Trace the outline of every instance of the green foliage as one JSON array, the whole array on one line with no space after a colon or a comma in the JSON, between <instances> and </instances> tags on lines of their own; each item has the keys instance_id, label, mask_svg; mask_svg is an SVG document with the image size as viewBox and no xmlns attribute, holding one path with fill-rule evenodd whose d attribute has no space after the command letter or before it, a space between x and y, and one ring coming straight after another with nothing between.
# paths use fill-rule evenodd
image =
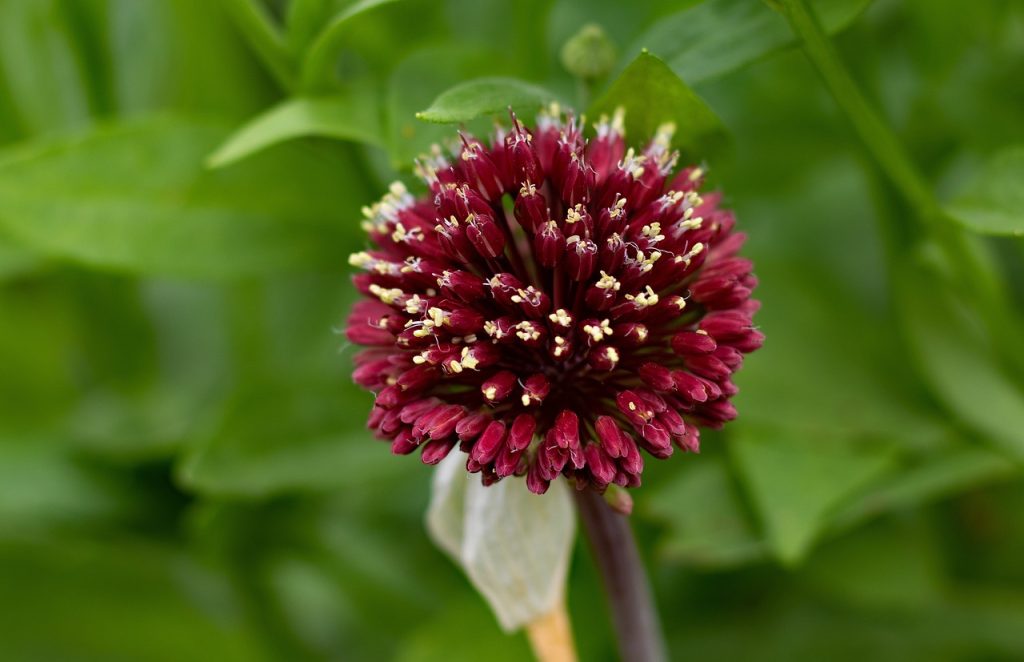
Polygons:
<instances>
[{"instance_id":1,"label":"green foliage","mask_svg":"<svg viewBox=\"0 0 1024 662\"><path fill-rule=\"evenodd\" d=\"M643 48L659 54L678 75L691 84L720 76L797 42L782 20L770 7L771 2L747 2L743 0L707 0L658 21L634 41L633 54ZM872 0L815 0L814 6L826 29L831 32L841 30L868 6Z\"/></svg>"},{"instance_id":2,"label":"green foliage","mask_svg":"<svg viewBox=\"0 0 1024 662\"><path fill-rule=\"evenodd\" d=\"M1017 551L1023 544L1024 376L1020 375L1019 312L1024 295L1024 175L1023 8L1020 3L935 1L577 0L221 0L0 0L0 631L3 660L527 659L526 638L502 634L485 602L425 533L431 473L413 458L396 458L364 429L369 399L350 382L350 349L339 332L352 297L345 257L365 247L358 216L416 156L466 130L483 136L511 105L523 120L552 99L585 113L589 124L622 105L633 145L670 121L685 161L703 163L750 238L745 250L760 277L758 322L768 341L737 376L739 420L703 437L703 454L649 462L633 515L676 659L980 660L1024 658L1024 582ZM869 159L858 159L865 120L848 96L837 105L800 49L784 12L810 5L881 126L870 126ZM582 659L611 660L612 643L599 582L582 544L571 563L568 598ZM585 62L563 69L562 48L589 23L600 27L615 58L603 79ZM892 182L893 163L912 172ZM717 149L731 136L730 160Z\"/></svg>"},{"instance_id":3,"label":"green foliage","mask_svg":"<svg viewBox=\"0 0 1024 662\"><path fill-rule=\"evenodd\" d=\"M204 173L203 159L223 137L225 131L217 126L189 120L159 119L94 130L80 137L6 154L0 161L0 227L18 241L43 254L68 258L93 266L137 273L200 276L238 276L277 270L318 268L335 261L346 230L330 223L341 211L325 200L324 192L337 189L337 174L310 168L307 176L286 187L278 185L285 173L295 174L301 154L277 154L221 174Z\"/></svg>"},{"instance_id":4,"label":"green foliage","mask_svg":"<svg viewBox=\"0 0 1024 662\"><path fill-rule=\"evenodd\" d=\"M428 108L417 114L417 118L426 121L440 123L452 123L465 122L483 116L505 113L509 107L518 107L528 111L539 108L554 99L551 93L537 86L517 80L505 78L485 78L462 83L446 91L436 98Z\"/></svg>"},{"instance_id":5,"label":"green foliage","mask_svg":"<svg viewBox=\"0 0 1024 662\"><path fill-rule=\"evenodd\" d=\"M719 119L703 100L670 70L663 61L645 51L640 54L611 85L590 110L590 114L596 117L602 114L610 115L619 107L625 108L627 136L653 136L661 124L672 123L675 127L672 144L688 159L695 160L714 153L723 140L725 131Z\"/></svg>"},{"instance_id":6,"label":"green foliage","mask_svg":"<svg viewBox=\"0 0 1024 662\"><path fill-rule=\"evenodd\" d=\"M208 159L208 164L215 168L225 166L279 143L297 138L318 136L376 144L382 144L382 137L373 97L360 94L350 94L319 98L298 98L286 101L258 116L232 134Z\"/></svg>"},{"instance_id":7,"label":"green foliage","mask_svg":"<svg viewBox=\"0 0 1024 662\"><path fill-rule=\"evenodd\" d=\"M983 234L1024 236L1024 187L1020 186L1024 178L1024 146L1009 147L997 153L973 179L967 183L948 207L949 213L968 228Z\"/></svg>"}]
</instances>

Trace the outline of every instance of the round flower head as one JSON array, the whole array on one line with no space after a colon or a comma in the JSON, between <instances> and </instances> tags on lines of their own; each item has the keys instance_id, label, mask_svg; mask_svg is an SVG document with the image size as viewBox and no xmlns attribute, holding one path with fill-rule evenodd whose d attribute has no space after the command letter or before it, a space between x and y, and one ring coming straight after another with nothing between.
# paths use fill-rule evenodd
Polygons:
<instances>
[{"instance_id":1,"label":"round flower head","mask_svg":"<svg viewBox=\"0 0 1024 662\"><path fill-rule=\"evenodd\" d=\"M465 134L449 160L437 149L416 168L430 192L418 199L396 182L382 201L364 210L373 248L351 256L351 264L366 271L353 278L364 299L355 304L348 322L347 338L367 347L356 356L355 382L377 394L368 425L400 455L419 450L424 463L436 464L457 446L468 454L467 470L480 473L485 485L512 475L525 476L529 489L540 494L561 474L600 491L610 485L639 486L644 461L641 450L657 458L699 449L699 426L718 427L734 417L732 374L763 339L750 320L758 304L749 298L756 283L749 261L735 255L746 237L734 231L734 214L718 207L718 193L701 194L702 170L694 166L675 171L678 154L670 150L671 126L662 127L641 151L625 148L621 112L599 121L589 141L576 121L551 108L530 131L513 117L510 130L498 130L489 145Z\"/></svg>"}]
</instances>

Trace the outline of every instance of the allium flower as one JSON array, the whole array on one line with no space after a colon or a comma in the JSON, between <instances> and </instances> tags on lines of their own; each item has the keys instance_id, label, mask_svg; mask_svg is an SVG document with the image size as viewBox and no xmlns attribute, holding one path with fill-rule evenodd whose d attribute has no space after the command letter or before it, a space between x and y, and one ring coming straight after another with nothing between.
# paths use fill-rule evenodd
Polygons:
<instances>
[{"instance_id":1,"label":"allium flower","mask_svg":"<svg viewBox=\"0 0 1024 662\"><path fill-rule=\"evenodd\" d=\"M669 148L673 127L665 125L641 152L625 148L621 111L598 122L592 139L585 140L583 127L554 108L540 116L533 132L512 117L511 130L499 129L489 145L465 134L450 161L437 149L416 167L430 194L417 198L396 182L382 201L363 211L374 248L352 255L350 263L366 271L353 278L364 299L355 304L346 328L350 341L367 347L356 356L355 382L377 394L368 425L400 455L420 450L423 463L436 464L458 445L468 454L467 471L480 473L486 485L511 475L525 476L530 490L542 494L560 473L598 491L612 484L638 486L644 462L641 449L658 459L672 455L674 446L686 451L699 451L699 426L718 427L737 415L729 398L737 392L730 376L764 339L750 321L759 304L749 298L756 282L750 261L736 255L746 236L735 232L733 212L718 208L718 193L699 194L703 173L697 166L674 171L678 155Z\"/></svg>"}]
</instances>

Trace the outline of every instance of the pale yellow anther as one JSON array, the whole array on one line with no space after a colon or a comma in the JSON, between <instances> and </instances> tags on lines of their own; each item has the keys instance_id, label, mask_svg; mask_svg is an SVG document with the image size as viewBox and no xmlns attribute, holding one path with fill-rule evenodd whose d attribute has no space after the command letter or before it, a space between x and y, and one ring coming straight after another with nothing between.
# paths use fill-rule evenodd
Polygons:
<instances>
[{"instance_id":1,"label":"pale yellow anther","mask_svg":"<svg viewBox=\"0 0 1024 662\"><path fill-rule=\"evenodd\" d=\"M619 362L620 358L619 354L616 348L612 347L607 347L604 352L606 357L614 364Z\"/></svg>"},{"instance_id":2,"label":"pale yellow anther","mask_svg":"<svg viewBox=\"0 0 1024 662\"><path fill-rule=\"evenodd\" d=\"M517 337L524 341L534 341L540 338L540 333L533 324L527 321L524 321L517 324L515 328L517 329L516 334Z\"/></svg>"},{"instance_id":3,"label":"pale yellow anther","mask_svg":"<svg viewBox=\"0 0 1024 662\"><path fill-rule=\"evenodd\" d=\"M654 240L659 241L665 237L661 233L661 225L658 221L653 223L643 226L642 231L643 236L650 238L657 238Z\"/></svg>"},{"instance_id":4,"label":"pale yellow anther","mask_svg":"<svg viewBox=\"0 0 1024 662\"><path fill-rule=\"evenodd\" d=\"M704 170L698 166L692 170L689 176L689 181L694 182L701 178L704 174Z\"/></svg>"},{"instance_id":5,"label":"pale yellow anther","mask_svg":"<svg viewBox=\"0 0 1024 662\"><path fill-rule=\"evenodd\" d=\"M425 364L428 360L424 354L421 354L414 356L412 360L414 364L420 365Z\"/></svg>"},{"instance_id":6,"label":"pale yellow anther","mask_svg":"<svg viewBox=\"0 0 1024 662\"><path fill-rule=\"evenodd\" d=\"M648 307L658 303L659 297L650 286L646 286L645 291L635 295L626 295L626 299L634 302L639 308Z\"/></svg>"},{"instance_id":7,"label":"pale yellow anther","mask_svg":"<svg viewBox=\"0 0 1024 662\"><path fill-rule=\"evenodd\" d=\"M405 294L401 289L395 288L384 288L376 284L371 284L368 289L370 293L379 298L381 302L391 306L394 302Z\"/></svg>"},{"instance_id":8,"label":"pale yellow anther","mask_svg":"<svg viewBox=\"0 0 1024 662\"><path fill-rule=\"evenodd\" d=\"M445 311L437 307L432 307L428 309L427 314L432 322L436 326L441 326L445 323L446 319Z\"/></svg>"},{"instance_id":9,"label":"pale yellow anther","mask_svg":"<svg viewBox=\"0 0 1024 662\"><path fill-rule=\"evenodd\" d=\"M457 359L453 359L448 362L447 366L449 371L454 374L460 374L463 370L463 366Z\"/></svg>"},{"instance_id":10,"label":"pale yellow anther","mask_svg":"<svg viewBox=\"0 0 1024 662\"><path fill-rule=\"evenodd\" d=\"M472 370L476 370L479 362L472 353L469 347L464 347L461 353L461 367Z\"/></svg>"},{"instance_id":11,"label":"pale yellow anther","mask_svg":"<svg viewBox=\"0 0 1024 662\"><path fill-rule=\"evenodd\" d=\"M368 268L375 260L367 251L361 251L356 253L351 254L348 261L351 266L359 268Z\"/></svg>"},{"instance_id":12,"label":"pale yellow anther","mask_svg":"<svg viewBox=\"0 0 1024 662\"><path fill-rule=\"evenodd\" d=\"M699 229L703 222L703 217L697 217L695 218L688 218L679 222L677 226L681 231L685 231L693 229ZM693 210L688 210L689 214Z\"/></svg>"},{"instance_id":13,"label":"pale yellow anther","mask_svg":"<svg viewBox=\"0 0 1024 662\"><path fill-rule=\"evenodd\" d=\"M497 394L497 388L494 386L487 386L482 391L485 398L490 401L495 401Z\"/></svg>"},{"instance_id":14,"label":"pale yellow anther","mask_svg":"<svg viewBox=\"0 0 1024 662\"><path fill-rule=\"evenodd\" d=\"M584 325L583 330L596 342L600 342L604 337L611 336L613 333L609 319L605 319L596 325Z\"/></svg>"},{"instance_id":15,"label":"pale yellow anther","mask_svg":"<svg viewBox=\"0 0 1024 662\"><path fill-rule=\"evenodd\" d=\"M655 145L663 150L667 150L670 146L672 138L676 130L676 125L672 122L668 122L659 126L656 130L654 141Z\"/></svg>"},{"instance_id":16,"label":"pale yellow anther","mask_svg":"<svg viewBox=\"0 0 1024 662\"><path fill-rule=\"evenodd\" d=\"M557 324L563 327L569 327L572 322L572 316L568 311L562 308L560 308L548 315L548 318L552 323Z\"/></svg>"},{"instance_id":17,"label":"pale yellow anther","mask_svg":"<svg viewBox=\"0 0 1024 662\"><path fill-rule=\"evenodd\" d=\"M573 224L582 221L582 214L583 208L581 204L577 204L576 206L568 210L566 220L566 224Z\"/></svg>"},{"instance_id":18,"label":"pale yellow anther","mask_svg":"<svg viewBox=\"0 0 1024 662\"><path fill-rule=\"evenodd\" d=\"M622 284L616 279L602 270L600 271L601 277L595 284L596 288L608 290L618 291Z\"/></svg>"}]
</instances>

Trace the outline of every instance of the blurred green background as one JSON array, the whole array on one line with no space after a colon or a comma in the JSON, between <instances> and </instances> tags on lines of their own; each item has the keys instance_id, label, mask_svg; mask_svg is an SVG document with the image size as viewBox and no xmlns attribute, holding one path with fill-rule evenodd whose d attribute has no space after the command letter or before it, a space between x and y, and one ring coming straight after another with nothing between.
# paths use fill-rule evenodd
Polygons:
<instances>
[{"instance_id":1,"label":"blurred green background","mask_svg":"<svg viewBox=\"0 0 1024 662\"><path fill-rule=\"evenodd\" d=\"M514 0L0 0L0 660L529 660L525 638L501 635L485 603L426 537L422 524L431 472L414 458L395 458L362 428L371 399L350 384L350 349L338 332L351 299L347 254L364 246L358 214L431 143L455 131L413 117L455 83L482 76L508 76L540 85L580 109L646 46L705 99L732 135L732 150L707 157L714 181L737 212L761 281L759 323L769 339L738 375L740 420L705 441L702 455L648 463L633 519L649 564L674 660L1024 660L1024 392L1019 365L1024 278L1023 203L1024 106L1024 3L1007 0L820 0L813 3L855 78L955 218L981 234L956 234L1007 305L988 314L908 220L914 214L871 160L778 14L755 0L658 1ZM582 660L614 660L614 645L596 574L581 543L570 575L570 607ZM588 87L573 80L558 59L562 44L588 22L602 26L617 47L615 72Z\"/></svg>"}]
</instances>

